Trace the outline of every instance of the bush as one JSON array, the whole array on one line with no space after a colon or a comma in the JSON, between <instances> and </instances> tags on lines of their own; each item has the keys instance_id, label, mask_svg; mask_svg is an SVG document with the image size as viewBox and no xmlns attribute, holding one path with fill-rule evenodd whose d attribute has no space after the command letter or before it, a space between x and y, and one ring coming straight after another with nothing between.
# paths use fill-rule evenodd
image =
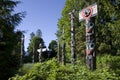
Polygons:
<instances>
[{"instance_id":1,"label":"bush","mask_svg":"<svg viewBox=\"0 0 120 80\"><path fill-rule=\"evenodd\" d=\"M23 75L30 71L34 64L32 63L27 63L23 65L22 68L19 69L19 73L17 74L22 75Z\"/></svg>"},{"instance_id":2,"label":"bush","mask_svg":"<svg viewBox=\"0 0 120 80\"><path fill-rule=\"evenodd\" d=\"M32 68L24 74L22 75L17 74L16 76L9 79L10 80L120 80L120 69L119 67L120 65L118 61L120 60L120 57L118 56L105 55L103 56L98 56L97 59L97 69L94 71L89 70L82 62L79 61L78 60L76 65L73 65L68 63L65 65L58 64L56 59L53 59L46 62L40 63L38 63L34 64Z\"/></svg>"}]
</instances>

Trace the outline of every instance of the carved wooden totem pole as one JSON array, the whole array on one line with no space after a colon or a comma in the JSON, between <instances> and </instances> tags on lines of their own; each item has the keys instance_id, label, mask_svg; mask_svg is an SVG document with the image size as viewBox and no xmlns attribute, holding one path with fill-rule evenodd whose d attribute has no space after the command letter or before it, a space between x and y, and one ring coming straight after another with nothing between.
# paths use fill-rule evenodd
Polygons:
<instances>
[{"instance_id":1,"label":"carved wooden totem pole","mask_svg":"<svg viewBox=\"0 0 120 80\"><path fill-rule=\"evenodd\" d=\"M73 10L68 14L70 14L71 20L71 63L74 64L75 64L75 59L76 61L75 57L76 59L75 48L75 31L74 18L75 18L74 14L74 10Z\"/></svg>"},{"instance_id":2,"label":"carved wooden totem pole","mask_svg":"<svg viewBox=\"0 0 120 80\"><path fill-rule=\"evenodd\" d=\"M66 61L65 60L65 39L64 35L65 31L64 32L64 27L63 25L62 37L62 63L64 66Z\"/></svg>"},{"instance_id":3,"label":"carved wooden totem pole","mask_svg":"<svg viewBox=\"0 0 120 80\"><path fill-rule=\"evenodd\" d=\"M79 17L79 21L85 20L86 22L86 51L85 49L86 57L86 65L92 70L96 69L96 50L95 46L96 48L95 39L95 29L94 31L95 25L94 16L98 15L97 14L97 4L92 4L94 5L91 5L81 11L80 10Z\"/></svg>"}]
</instances>

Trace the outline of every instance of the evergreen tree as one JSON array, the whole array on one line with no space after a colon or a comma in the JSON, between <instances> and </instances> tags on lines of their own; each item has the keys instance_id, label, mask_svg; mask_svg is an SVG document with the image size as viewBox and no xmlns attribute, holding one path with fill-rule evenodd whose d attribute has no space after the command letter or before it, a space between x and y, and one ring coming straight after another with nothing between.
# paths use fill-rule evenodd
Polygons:
<instances>
[{"instance_id":1,"label":"evergreen tree","mask_svg":"<svg viewBox=\"0 0 120 80\"><path fill-rule=\"evenodd\" d=\"M56 51L57 49L57 42L54 40L52 40L49 44L48 48L53 51Z\"/></svg>"},{"instance_id":2,"label":"evergreen tree","mask_svg":"<svg viewBox=\"0 0 120 80\"><path fill-rule=\"evenodd\" d=\"M35 36L34 32L33 32L31 33L30 34L30 40Z\"/></svg>"},{"instance_id":3,"label":"evergreen tree","mask_svg":"<svg viewBox=\"0 0 120 80\"><path fill-rule=\"evenodd\" d=\"M14 7L19 3L21 2L17 1L7 0L4 0L0 1L0 62L1 60L0 65L0 79L2 80L6 80L10 77L14 75L17 71L19 67L20 61L18 60L20 60L19 56L20 54L19 50L16 50L20 48L19 46L21 45L19 45L20 41L19 43L20 37L18 36L22 36L19 33L19 31L15 32L14 30L17 25L21 22L22 18L23 17L24 17L23 13L13 13L14 11Z\"/></svg>"},{"instance_id":4,"label":"evergreen tree","mask_svg":"<svg viewBox=\"0 0 120 80\"><path fill-rule=\"evenodd\" d=\"M39 28L36 32L36 36L41 37L42 37L42 33L40 29Z\"/></svg>"},{"instance_id":5,"label":"evergreen tree","mask_svg":"<svg viewBox=\"0 0 120 80\"><path fill-rule=\"evenodd\" d=\"M40 42L41 43L43 48L46 47L44 43L44 40L38 35L34 36L32 36L28 47L29 58L32 58L29 60L35 60L33 61L38 62L38 54L37 49L39 49ZM29 35L34 34L33 32ZM38 30L38 32L39 32L39 31ZM41 33L40 34L41 36Z\"/></svg>"},{"instance_id":6,"label":"evergreen tree","mask_svg":"<svg viewBox=\"0 0 120 80\"><path fill-rule=\"evenodd\" d=\"M109 0L111 1L105 0L66 0L65 6L64 7L62 11L62 16L58 21L58 31L62 31L62 27L64 24L65 28L65 33L66 51L67 52L69 59L71 54L70 49L71 44L70 46L70 16L71 15L67 14L73 10L75 10L74 14L75 16L75 21L74 19L75 24L75 28L76 28L75 32L76 44L76 51L79 56L83 56L85 53L85 48L86 42L85 37L85 23L84 21L80 23L79 22L79 11L80 11L88 6L92 4L97 3L98 7L98 14L96 18L95 16L95 31L96 41L97 55L98 53L102 54L106 53L110 54L114 54L119 53L119 40L120 36L119 35L120 31L119 27L120 23L119 25L120 17L119 19L120 13L119 15L120 9L119 11L120 5L120 0ZM60 42L62 42L61 35L57 36L60 40ZM57 33L58 35L58 32Z\"/></svg>"}]
</instances>

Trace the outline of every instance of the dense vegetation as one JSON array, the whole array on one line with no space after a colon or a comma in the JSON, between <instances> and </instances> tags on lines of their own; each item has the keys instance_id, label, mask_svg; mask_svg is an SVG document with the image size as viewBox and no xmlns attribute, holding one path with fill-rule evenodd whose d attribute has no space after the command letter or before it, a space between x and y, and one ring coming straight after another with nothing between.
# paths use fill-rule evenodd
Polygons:
<instances>
[{"instance_id":1,"label":"dense vegetation","mask_svg":"<svg viewBox=\"0 0 120 80\"><path fill-rule=\"evenodd\" d=\"M42 33L40 29L39 28L36 32L36 36L33 32L29 35L31 36L30 42L28 47L28 51L27 52L29 53L27 57L26 58L28 57L29 58L25 61L28 62L34 62L32 63L37 62L40 61L38 59L38 55L39 55L37 51L38 48L39 50L39 45L42 44L42 47L46 47L44 44L44 40L42 38Z\"/></svg>"},{"instance_id":2,"label":"dense vegetation","mask_svg":"<svg viewBox=\"0 0 120 80\"><path fill-rule=\"evenodd\" d=\"M37 50L42 48L43 49L46 51L43 51L41 55L42 57L42 59L40 60L44 61L48 59L49 58L55 57L57 53L56 51L57 49L57 42L54 40L52 40L49 44L48 48L50 49L48 50L47 51L46 44L45 46L44 41L42 37L42 33L40 29L39 28L36 32L36 33L35 35L33 31L30 35L31 37L29 45L27 49L28 55L24 57L24 62L26 63L31 62L35 63L33 62L38 62L39 60L39 52Z\"/></svg>"},{"instance_id":3,"label":"dense vegetation","mask_svg":"<svg viewBox=\"0 0 120 80\"><path fill-rule=\"evenodd\" d=\"M97 57L97 69L94 71L92 71L88 69L87 68L83 62L84 61L77 61L75 65L69 64L64 65L58 64L57 60L54 57L53 59L46 62L33 64L26 64L20 69L18 74L14 77L13 77L9 80L119 80L120 78L120 66L119 68L120 64L120 57L118 56L105 55Z\"/></svg>"},{"instance_id":4,"label":"dense vegetation","mask_svg":"<svg viewBox=\"0 0 120 80\"><path fill-rule=\"evenodd\" d=\"M65 35L66 51L67 59L71 60L70 59L71 53L71 43L70 45L71 39L71 35L70 29L71 31L70 16L68 13L69 13L73 10L75 10L74 14L75 16L74 22L75 28L75 32L76 50L76 54L78 58L83 56L85 51L85 40L86 42L85 37L86 39L85 33L86 35L85 28L85 22L79 22L79 11L88 6L95 3L96 2L98 6L98 14L95 18L95 30L96 44L96 48L97 54L108 54L117 55L115 54L120 53L120 26L120 17L119 19L120 13L119 15L120 9L120 0L87 0L66 0L65 6L64 7L62 11L62 17L59 19L58 24L58 29L57 33L56 33L59 40L62 45L62 34L59 32L62 32L63 26L65 27Z\"/></svg>"},{"instance_id":5,"label":"dense vegetation","mask_svg":"<svg viewBox=\"0 0 120 80\"><path fill-rule=\"evenodd\" d=\"M14 75L16 73L20 66L20 50L21 38L22 32L20 31L15 31L16 26L18 26L24 16L24 13L14 13L14 7L20 2L18 1L4 0L0 0L0 80L6 80L10 77Z\"/></svg>"},{"instance_id":6,"label":"dense vegetation","mask_svg":"<svg viewBox=\"0 0 120 80\"><path fill-rule=\"evenodd\" d=\"M62 16L58 21L58 30L56 33L60 46L63 44L63 38L61 33L63 29L63 25L65 27L64 30L64 41L66 46L65 49L65 55L66 65L61 65L63 64L57 62L57 59L54 58L50 60L45 60L41 63L37 63L38 61L38 55L37 50L39 47L39 43L43 44L43 47L47 47L44 45L44 41L42 38L42 34L40 30L37 31L36 35L33 33L31 33L31 37L29 46L28 47L28 51L30 56L28 58L30 63L33 59L36 63L34 64L32 63L24 64L20 69L20 57L21 39L22 31L15 31L16 26L18 26L25 14L21 13L14 13L14 8L19 2L20 1L8 0L3 0L1 1L0 2L0 62L0 80L6 80L9 78L11 80L92 80L120 80L120 27L120 0L70 0L66 0L65 6L64 7L62 11ZM89 70L85 65L85 27L84 22L80 23L78 17L79 11L95 2L97 2L98 8L98 14L95 18L95 32L96 42L97 64L97 69L93 71ZM71 49L70 44L71 40L70 35L71 31L70 30L70 16L68 13L72 11L74 8L75 12L74 13L75 17L74 21L75 27L75 35L76 47L75 45L76 50L75 52L77 56L76 62L74 65L69 63L71 58ZM53 50L55 54L57 50L56 45L57 47L57 43L54 39L49 45L49 49ZM61 57L63 51L62 51L61 49L60 54ZM10 77L15 75L16 73L16 77L8 78ZM34 54L34 58L32 57ZM28 57L24 57L25 59Z\"/></svg>"}]
</instances>

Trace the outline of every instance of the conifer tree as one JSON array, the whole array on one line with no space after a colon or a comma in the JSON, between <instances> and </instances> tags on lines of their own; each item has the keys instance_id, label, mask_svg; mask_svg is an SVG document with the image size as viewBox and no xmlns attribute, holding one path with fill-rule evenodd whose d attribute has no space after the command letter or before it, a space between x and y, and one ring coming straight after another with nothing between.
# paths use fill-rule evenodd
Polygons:
<instances>
[{"instance_id":1,"label":"conifer tree","mask_svg":"<svg viewBox=\"0 0 120 80\"><path fill-rule=\"evenodd\" d=\"M111 1L105 0L66 0L65 6L64 7L62 11L62 16L58 21L58 27L59 31L62 31L62 27L64 24L65 28L65 37L66 47L66 51L68 55L67 59L68 58L70 59L71 52L70 51L70 22L70 18L68 13L74 9L75 9L75 13L74 11L75 17L75 25L76 31L75 29L76 35L75 34L76 42L76 47L77 57L82 56L85 54L85 23L83 22L79 23L79 11L92 4L97 3L98 7L98 14L96 18L95 19L95 34L96 40L97 54L106 54L104 53L110 54L114 54L119 53L120 50L119 49L120 39L119 41L120 35L119 37L120 32L119 29L120 31L119 25L120 27L120 17L119 19L120 13L119 15L120 9L120 0L109 0ZM59 37L61 42L62 42L61 36L57 36Z\"/></svg>"},{"instance_id":2,"label":"conifer tree","mask_svg":"<svg viewBox=\"0 0 120 80\"><path fill-rule=\"evenodd\" d=\"M20 58L19 54L20 56L20 51L16 49L19 49L20 47L20 43L19 45L20 41L21 37L20 37L22 33L18 31L16 32L14 31L16 26L19 24L24 16L24 14L22 13L14 13L14 7L19 3L20 3L19 1L5 0L1 0L0 3L0 62L1 60L0 65L0 79L2 80L6 80L10 77L14 75L17 71L19 67L20 61L18 60L20 60L19 56Z\"/></svg>"}]
</instances>

